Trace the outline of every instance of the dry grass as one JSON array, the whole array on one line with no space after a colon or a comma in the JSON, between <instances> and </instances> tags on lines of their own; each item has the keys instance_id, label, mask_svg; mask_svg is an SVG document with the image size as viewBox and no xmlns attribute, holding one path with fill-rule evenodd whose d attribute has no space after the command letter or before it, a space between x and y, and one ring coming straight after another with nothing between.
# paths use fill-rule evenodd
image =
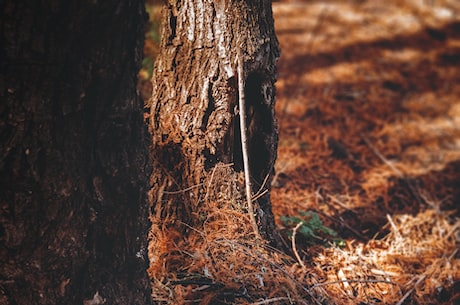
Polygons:
<instances>
[{"instance_id":1,"label":"dry grass","mask_svg":"<svg viewBox=\"0 0 460 305\"><path fill-rule=\"evenodd\" d=\"M151 234L157 248L150 250L153 297L161 304L456 304L460 301L460 220L460 51L460 4L455 1L286 1L274 4L276 28L283 52L279 65L277 108L280 124L279 156L271 197L278 226L287 236L295 227L285 227L277 217L284 215L294 216L305 210L316 211L327 226L333 228L345 241L345 247L320 245L308 248L298 234L295 242L285 240L291 251L284 253L271 248L254 236L245 205L243 178L227 165L219 165L201 185L206 195L200 203L200 212L191 223L180 225L185 233L171 236L171 232L153 227Z\"/></svg>"},{"instance_id":2,"label":"dry grass","mask_svg":"<svg viewBox=\"0 0 460 305\"><path fill-rule=\"evenodd\" d=\"M152 264L149 271L153 282L153 293L155 300L161 304L345 304L371 304L379 302L385 304L402 304L407 299L416 304L439 303L439 294L452 294L453 285L460 279L460 261L457 254L460 222L453 222L448 213L428 209L415 216L405 215L387 216L389 233L382 239L372 239L365 243L348 240L345 247L317 247L314 255L308 254L309 249L302 250L301 255L309 258L303 265L295 261L292 256L277 251L255 237L246 211L244 198L238 196L242 193L239 174L234 174L229 166L220 165L205 183L208 188L207 199L203 208L202 223L194 227L184 224L187 238L164 236L164 249L150 249L162 257L161 262L168 266ZM161 232L152 232L157 236L163 236Z\"/></svg>"}]
</instances>

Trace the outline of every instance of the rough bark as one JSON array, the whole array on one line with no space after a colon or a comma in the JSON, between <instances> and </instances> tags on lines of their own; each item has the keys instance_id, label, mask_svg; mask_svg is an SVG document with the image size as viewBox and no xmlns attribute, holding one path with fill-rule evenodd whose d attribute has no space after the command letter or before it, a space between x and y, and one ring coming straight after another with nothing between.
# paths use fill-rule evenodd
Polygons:
<instances>
[{"instance_id":1,"label":"rough bark","mask_svg":"<svg viewBox=\"0 0 460 305\"><path fill-rule=\"evenodd\" d=\"M145 270L147 265L145 251L148 226L146 196L149 172L147 158L148 153L143 120L143 105L136 93L136 75L140 65L145 17L143 2L139 0L115 1L42 1L8 0L0 2L0 203L0 304L102 304L103 299L108 304L148 304L150 297L149 283Z\"/></svg>"},{"instance_id":2,"label":"rough bark","mask_svg":"<svg viewBox=\"0 0 460 305\"><path fill-rule=\"evenodd\" d=\"M152 188L150 193L152 206L151 212L153 225L151 261L155 264L161 263L162 255L154 252L161 247L159 240L164 238L155 235L168 232L171 237L184 235L184 223L192 226L200 220L198 216L206 190L201 184L219 162L232 163L235 171L243 171L238 106L238 83L245 82L245 97L249 144L249 159L251 166L253 193L269 189L277 148L277 127L274 112L276 61L279 56L279 46L275 35L270 1L224 1L189 0L184 1L170 1L164 10L162 41L153 79L153 95L150 101L150 128L153 140L153 155L154 171L152 177ZM270 241L275 242L273 216L268 192L257 200L256 208L257 220L261 235ZM244 79L238 80L237 63L239 50L242 58Z\"/></svg>"}]
</instances>

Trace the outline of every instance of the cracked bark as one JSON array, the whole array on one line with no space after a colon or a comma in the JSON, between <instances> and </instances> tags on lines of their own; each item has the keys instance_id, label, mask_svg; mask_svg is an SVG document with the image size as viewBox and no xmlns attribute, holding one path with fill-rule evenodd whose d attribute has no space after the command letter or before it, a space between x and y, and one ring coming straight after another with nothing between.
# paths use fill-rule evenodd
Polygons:
<instances>
[{"instance_id":1,"label":"cracked bark","mask_svg":"<svg viewBox=\"0 0 460 305\"><path fill-rule=\"evenodd\" d=\"M153 232L175 231L183 235L180 223L193 224L200 220L194 216L199 209L205 190L202 186L203 180L219 162L232 163L236 171L243 171L238 113L237 49L241 49L243 59L249 148L253 190L254 195L260 188L269 189L276 155L278 131L274 113L276 69L275 65L279 55L279 46L275 35L270 1L213 1L189 0L185 1L170 1L164 9L161 48L155 66L153 81L153 95L149 103L150 111L150 129L153 141L152 154L153 165L152 184L150 195ZM261 235L275 245L277 241L268 192L257 200L257 219ZM155 252L155 236L153 236L151 260L162 260Z\"/></svg>"},{"instance_id":2,"label":"cracked bark","mask_svg":"<svg viewBox=\"0 0 460 305\"><path fill-rule=\"evenodd\" d=\"M136 76L141 62L145 18L144 3L138 0L116 1L44 1L9 0L0 2L0 271L0 304L84 304L85 300L105 299L107 304L150 304L150 284L147 277L146 244L148 227L147 192L149 171L147 159L148 152L147 133L143 120L143 104L136 94Z\"/></svg>"}]
</instances>

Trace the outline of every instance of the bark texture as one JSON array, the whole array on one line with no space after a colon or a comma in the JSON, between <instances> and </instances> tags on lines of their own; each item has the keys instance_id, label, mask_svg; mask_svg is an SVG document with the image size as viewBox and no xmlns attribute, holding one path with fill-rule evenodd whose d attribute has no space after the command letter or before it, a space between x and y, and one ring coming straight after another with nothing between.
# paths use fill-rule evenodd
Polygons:
<instances>
[{"instance_id":1,"label":"bark texture","mask_svg":"<svg viewBox=\"0 0 460 305\"><path fill-rule=\"evenodd\" d=\"M148 226L146 197L149 173L147 158L148 144L145 136L142 103L136 94L136 76L141 61L145 16L143 2L138 0L116 1L43 1L8 0L0 2L0 213L0 304L144 304L150 304L149 282L145 270L147 265L145 250Z\"/></svg>"},{"instance_id":2,"label":"bark texture","mask_svg":"<svg viewBox=\"0 0 460 305\"><path fill-rule=\"evenodd\" d=\"M164 10L161 50L155 66L153 81L153 95L150 101L150 128L153 140L153 158L154 168L151 193L152 243L150 257L153 264L161 264L166 259L162 255L160 241L166 233L172 239L187 233L182 223L193 225L203 220L198 216L206 191L203 182L219 162L232 163L235 171L243 171L238 108L238 84L244 81L249 145L249 159L251 166L253 193L269 188L277 147L277 126L274 114L276 63L279 56L279 48L275 34L270 0L251 1L224 1L189 0L184 1L170 1ZM257 200L256 208L257 220L262 236L274 242L274 224L268 192ZM239 80L237 70L239 49L241 53L244 79Z\"/></svg>"}]
</instances>

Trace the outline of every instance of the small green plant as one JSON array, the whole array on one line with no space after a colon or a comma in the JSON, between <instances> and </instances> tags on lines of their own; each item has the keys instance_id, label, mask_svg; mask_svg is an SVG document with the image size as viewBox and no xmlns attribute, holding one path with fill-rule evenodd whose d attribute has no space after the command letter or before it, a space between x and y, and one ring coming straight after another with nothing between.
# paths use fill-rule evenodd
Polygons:
<instances>
[{"instance_id":1,"label":"small green plant","mask_svg":"<svg viewBox=\"0 0 460 305\"><path fill-rule=\"evenodd\" d=\"M296 227L299 223L303 223L297 228L297 236L308 245L323 244L327 245L331 243L340 246L344 246L344 242L338 235L334 230L324 225L321 220L319 216L316 212L310 211L301 211L298 216L281 216L280 219L283 224L288 228L292 228ZM292 237L292 230L288 236Z\"/></svg>"}]
</instances>

